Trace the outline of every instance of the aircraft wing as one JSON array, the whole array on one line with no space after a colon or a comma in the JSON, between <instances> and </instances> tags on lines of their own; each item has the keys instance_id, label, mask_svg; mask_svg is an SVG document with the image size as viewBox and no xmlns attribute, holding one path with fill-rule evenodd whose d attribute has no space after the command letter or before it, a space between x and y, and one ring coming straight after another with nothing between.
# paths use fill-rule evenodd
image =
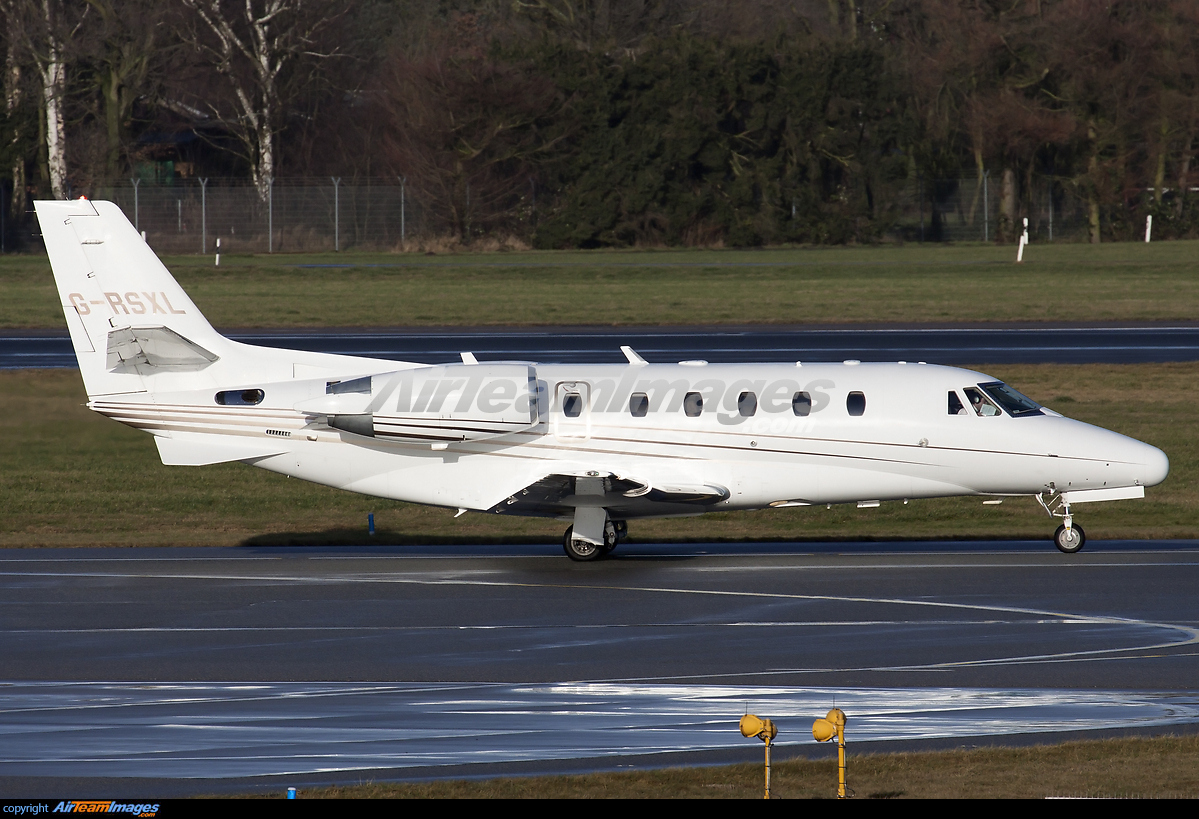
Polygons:
<instances>
[{"instance_id":1,"label":"aircraft wing","mask_svg":"<svg viewBox=\"0 0 1199 819\"><path fill-rule=\"evenodd\" d=\"M578 505L602 505L613 519L621 519L678 514L700 514L708 506L727 499L730 494L727 488L711 484L693 485L674 483L655 485L640 479L599 471L580 474L550 474L532 483L491 507L488 512L550 517L570 517ZM577 501L576 480L582 477L592 478L603 477L604 495L597 504L597 495L587 494L585 504Z\"/></svg>"}]
</instances>

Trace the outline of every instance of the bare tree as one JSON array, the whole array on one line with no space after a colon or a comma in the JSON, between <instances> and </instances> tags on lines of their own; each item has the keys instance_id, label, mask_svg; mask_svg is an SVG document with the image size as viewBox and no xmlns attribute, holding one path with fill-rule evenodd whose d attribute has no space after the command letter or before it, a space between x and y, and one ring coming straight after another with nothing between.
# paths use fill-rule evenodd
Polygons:
<instances>
[{"instance_id":1,"label":"bare tree","mask_svg":"<svg viewBox=\"0 0 1199 819\"><path fill-rule=\"evenodd\" d=\"M514 0L512 6L515 11L531 20L543 30L587 50L634 46L648 35L664 32L691 19L696 12L686 0Z\"/></svg>"},{"instance_id":2,"label":"bare tree","mask_svg":"<svg viewBox=\"0 0 1199 819\"><path fill-rule=\"evenodd\" d=\"M182 0L195 15L184 34L185 38L206 57L232 90L236 116L222 118L230 124L241 143L251 167L252 178L261 199L265 200L278 163L277 137L281 129L285 107L288 102L289 76L300 62L310 67L318 60L334 55L336 49L322 49L317 41L318 35L345 7L330 0ZM222 115L217 101L205 101L218 116Z\"/></svg>"},{"instance_id":3,"label":"bare tree","mask_svg":"<svg viewBox=\"0 0 1199 819\"><path fill-rule=\"evenodd\" d=\"M11 155L12 191L9 213L20 213L25 209L26 158L22 149L25 138L25 124L20 119L20 112L24 101L23 68L18 56L17 39L10 34L6 42L6 55L4 82L6 125L9 133L5 134L7 152ZM11 33L14 29L15 23L12 18L12 2L6 2L0 9Z\"/></svg>"},{"instance_id":4,"label":"bare tree","mask_svg":"<svg viewBox=\"0 0 1199 819\"><path fill-rule=\"evenodd\" d=\"M44 117L44 135L46 155L46 169L53 197L61 199L68 195L65 108L69 90L68 76L72 53L70 47L88 16L88 8L63 0L8 0L9 36L17 40L35 67L41 90L41 106Z\"/></svg>"},{"instance_id":5,"label":"bare tree","mask_svg":"<svg viewBox=\"0 0 1199 819\"><path fill-rule=\"evenodd\" d=\"M455 237L469 239L476 233L497 229L518 230L521 221L531 216L537 160L554 146L557 137L547 135L547 127L564 104L553 84L524 65L494 60L485 54L486 39L474 15L460 15L427 55L415 59L395 54L381 77L381 93L375 105L385 127L381 145L383 156L397 175L403 175L424 204Z\"/></svg>"},{"instance_id":6,"label":"bare tree","mask_svg":"<svg viewBox=\"0 0 1199 819\"><path fill-rule=\"evenodd\" d=\"M153 66L163 58L164 20L166 9L156 0L85 0L94 9L100 21L99 44L100 50L95 73L101 96L106 139L105 172L112 179L121 171L121 152L126 142L130 118L135 100L146 93Z\"/></svg>"}]
</instances>

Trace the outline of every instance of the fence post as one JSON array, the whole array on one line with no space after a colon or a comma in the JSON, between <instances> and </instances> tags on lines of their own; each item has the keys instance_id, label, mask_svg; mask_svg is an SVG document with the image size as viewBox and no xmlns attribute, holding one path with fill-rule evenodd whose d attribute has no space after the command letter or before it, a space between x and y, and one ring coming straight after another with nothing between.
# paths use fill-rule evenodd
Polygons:
<instances>
[{"instance_id":1,"label":"fence post","mask_svg":"<svg viewBox=\"0 0 1199 819\"><path fill-rule=\"evenodd\" d=\"M273 253L273 177L267 179L268 187L268 253Z\"/></svg>"},{"instance_id":2,"label":"fence post","mask_svg":"<svg viewBox=\"0 0 1199 819\"><path fill-rule=\"evenodd\" d=\"M923 207L923 184L922 175L918 170L918 203L920 218L920 240L923 244L925 238Z\"/></svg>"},{"instance_id":3,"label":"fence post","mask_svg":"<svg viewBox=\"0 0 1199 819\"><path fill-rule=\"evenodd\" d=\"M339 252L339 189L340 177L331 177L334 186L335 202L334 224L335 228L335 251Z\"/></svg>"},{"instance_id":4,"label":"fence post","mask_svg":"<svg viewBox=\"0 0 1199 819\"><path fill-rule=\"evenodd\" d=\"M1053 240L1053 190L1052 192L1053 182L1052 177L1050 177L1048 195L1049 202L1048 217L1048 239L1051 243Z\"/></svg>"},{"instance_id":5,"label":"fence post","mask_svg":"<svg viewBox=\"0 0 1199 819\"><path fill-rule=\"evenodd\" d=\"M202 255L206 253L206 187L208 180L207 178L200 178L202 193Z\"/></svg>"},{"instance_id":6,"label":"fence post","mask_svg":"<svg viewBox=\"0 0 1199 819\"><path fill-rule=\"evenodd\" d=\"M988 184L989 180L989 171L984 172L984 191L983 195L984 203L984 243L989 242L989 188Z\"/></svg>"},{"instance_id":7,"label":"fence post","mask_svg":"<svg viewBox=\"0 0 1199 819\"><path fill-rule=\"evenodd\" d=\"M135 211L135 217L134 221L135 229L140 232L139 213L139 191L140 179L136 178L131 179L134 191Z\"/></svg>"}]
</instances>

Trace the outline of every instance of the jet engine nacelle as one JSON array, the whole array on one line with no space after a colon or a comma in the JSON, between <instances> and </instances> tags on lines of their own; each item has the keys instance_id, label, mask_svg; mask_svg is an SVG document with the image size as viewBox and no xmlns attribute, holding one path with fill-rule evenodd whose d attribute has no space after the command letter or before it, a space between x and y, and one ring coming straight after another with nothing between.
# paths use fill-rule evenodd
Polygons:
<instances>
[{"instance_id":1,"label":"jet engine nacelle","mask_svg":"<svg viewBox=\"0 0 1199 819\"><path fill-rule=\"evenodd\" d=\"M438 444L500 437L533 428L539 420L538 392L535 368L521 364L455 364L411 369L329 384L326 396L296 404L296 409L307 414L324 415L330 427L358 435L388 440Z\"/></svg>"}]
</instances>

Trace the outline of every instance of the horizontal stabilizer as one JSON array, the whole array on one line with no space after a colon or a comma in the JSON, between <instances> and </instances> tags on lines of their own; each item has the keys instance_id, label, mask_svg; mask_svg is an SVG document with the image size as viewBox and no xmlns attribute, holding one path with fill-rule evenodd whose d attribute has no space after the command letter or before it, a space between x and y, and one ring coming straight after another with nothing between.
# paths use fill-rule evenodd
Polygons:
<instances>
[{"instance_id":1,"label":"horizontal stabilizer","mask_svg":"<svg viewBox=\"0 0 1199 819\"><path fill-rule=\"evenodd\" d=\"M277 442L266 440L248 440L244 443L233 441L214 441L213 436L204 435L182 437L155 437L163 465L202 466L227 462L255 460L281 454L288 451Z\"/></svg>"},{"instance_id":2,"label":"horizontal stabilizer","mask_svg":"<svg viewBox=\"0 0 1199 819\"><path fill-rule=\"evenodd\" d=\"M135 372L147 367L170 371L194 371L199 370L218 360L218 356L164 326L118 328L108 333L107 357L106 366L110 371L123 372Z\"/></svg>"}]
</instances>

